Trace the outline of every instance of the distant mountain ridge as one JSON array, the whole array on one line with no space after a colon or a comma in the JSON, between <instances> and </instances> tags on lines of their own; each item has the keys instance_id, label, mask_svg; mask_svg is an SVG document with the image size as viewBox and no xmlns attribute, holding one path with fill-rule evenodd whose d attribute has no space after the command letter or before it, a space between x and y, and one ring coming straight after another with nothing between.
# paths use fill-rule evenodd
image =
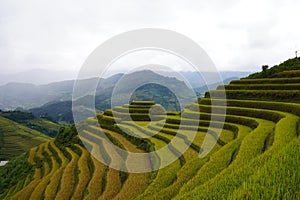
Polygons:
<instances>
[{"instance_id":1,"label":"distant mountain ridge","mask_svg":"<svg viewBox=\"0 0 300 200\"><path fill-rule=\"evenodd\" d=\"M111 98L115 89L118 92L114 93L114 98L113 105L122 105L126 103L130 100L146 100L150 95L155 96L157 100L161 99L161 103L167 108L172 108L175 110L179 110L178 104L175 99L171 102L166 101L166 90L161 87L153 87L153 85L145 84L144 80L140 77L146 77L154 82L158 82L164 85L166 85L175 90L181 91L178 97L182 99L188 99L192 96L190 94L192 90L186 86L184 82L172 77L167 77L160 75L148 70L144 70L124 75L120 81L119 79L121 75L116 75L107 79L103 79L101 83L102 89L97 89L96 95L94 100L92 95L89 93L88 89L84 90L85 92L82 97L73 102L73 104L78 107L82 121L88 117L93 116L92 108L88 108L88 102L95 101L95 104L97 111L103 111L112 107L112 103ZM46 104L37 108L30 109L28 110L37 116L50 116L56 121L64 121L72 123L73 121L72 105L72 101L69 100L65 101L60 101ZM137 93L133 93L134 99L130 96L130 92L134 91L137 90ZM119 85L117 89L114 88L114 84L118 81ZM145 86L140 88L134 88L137 86Z\"/></svg>"},{"instance_id":2,"label":"distant mountain ridge","mask_svg":"<svg viewBox=\"0 0 300 200\"><path fill-rule=\"evenodd\" d=\"M55 101L62 101L71 100L72 97L73 87L75 80L70 80L68 81L56 82L48 84L42 85L37 85L26 83L9 83L3 86L0 86L0 109L5 110L13 110L17 108L21 108L28 109L41 106L47 103ZM82 86L83 86L82 90L86 92L90 92L90 85L96 84L98 80L97 78L90 78L92 79L79 80L83 82ZM110 87L115 84L116 78L121 75L115 75L107 79L104 79L102 86L106 87Z\"/></svg>"},{"instance_id":3,"label":"distant mountain ridge","mask_svg":"<svg viewBox=\"0 0 300 200\"><path fill-rule=\"evenodd\" d=\"M30 83L11 82L4 85L0 86L0 109L4 110L25 109L29 109L39 107L50 102L70 101L72 95L73 87L75 80L68 80L64 81L56 82L45 84L37 85ZM195 88L205 85L205 82L198 73L194 72L180 72L191 84L192 87ZM104 79L101 83L101 90L109 88L114 86L114 85L119 79L123 74L119 73ZM235 77L239 78L249 74L248 72L220 72L221 77L224 79L231 77ZM97 78L89 78L91 79L81 80L86 82L85 86L83 89L87 94L89 91L89 86L93 84L97 81ZM167 77L176 77L179 81L183 81L174 73L168 72L160 72L160 75ZM207 78L212 77L210 73L204 74ZM39 78L40 74L35 77Z\"/></svg>"},{"instance_id":4,"label":"distant mountain ridge","mask_svg":"<svg viewBox=\"0 0 300 200\"><path fill-rule=\"evenodd\" d=\"M30 70L17 73L5 74L0 75L0 86L12 82L29 83L37 85L48 84L52 82L58 82L66 80L70 80L74 79L75 76L76 78L76 71L53 70L39 69L34 69Z\"/></svg>"}]
</instances>

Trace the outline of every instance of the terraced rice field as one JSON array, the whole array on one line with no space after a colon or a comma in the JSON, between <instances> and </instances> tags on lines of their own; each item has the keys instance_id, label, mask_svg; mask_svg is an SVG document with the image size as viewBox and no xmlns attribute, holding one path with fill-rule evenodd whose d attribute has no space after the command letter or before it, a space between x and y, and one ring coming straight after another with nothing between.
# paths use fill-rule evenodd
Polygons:
<instances>
[{"instance_id":1,"label":"terraced rice field","mask_svg":"<svg viewBox=\"0 0 300 200\"><path fill-rule=\"evenodd\" d=\"M25 152L31 148L40 144L50 139L50 138L43 134L37 131L36 131L24 126L5 118L1 117L0 118L0 160L9 160L12 158Z\"/></svg>"},{"instance_id":2,"label":"terraced rice field","mask_svg":"<svg viewBox=\"0 0 300 200\"><path fill-rule=\"evenodd\" d=\"M298 90L294 90L300 83L300 78L277 78L273 79L244 79L236 81L225 87L228 99L218 99L219 88L206 94L205 98L200 99L196 102L187 106L181 113L173 113L163 117L161 112L154 121L149 122L149 110L154 102L139 102L114 108L98 115L104 134L116 145L120 148L130 152L139 153L160 149L166 146L177 135L180 141L191 144L187 151L174 162L165 168L152 172L138 174L123 172L108 167L100 162L95 158L104 158L111 163L115 162L119 152L109 148L104 141L103 135L95 134L97 119L88 119L85 124L85 135L80 137L93 153L94 157L78 144L68 147L64 151L56 146L53 140L31 149L28 161L36 167L30 178L29 184L20 184L2 195L3 198L44 199L300 199L300 141L299 136L300 128L300 104L294 103L298 96ZM205 136L211 142L217 143L205 158L198 158L203 149L202 145L205 144ZM178 156L179 149L174 145L169 145L168 150L172 156ZM159 162L162 155L158 154L145 161L145 165L150 165L150 162ZM121 130L126 130L134 135L148 138L143 140L129 136ZM114 120L113 111L117 113L117 118L122 119L122 124L116 125ZM193 132L197 132L193 141L189 141L188 136ZM132 164L128 159L124 168ZM220 122L225 119L224 125ZM166 118L165 122L161 119Z\"/></svg>"}]
</instances>

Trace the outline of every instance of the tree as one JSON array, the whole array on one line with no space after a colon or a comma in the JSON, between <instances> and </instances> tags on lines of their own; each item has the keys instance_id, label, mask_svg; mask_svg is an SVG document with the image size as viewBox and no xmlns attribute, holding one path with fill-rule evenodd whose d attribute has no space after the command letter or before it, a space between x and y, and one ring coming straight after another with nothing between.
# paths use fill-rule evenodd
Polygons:
<instances>
[{"instance_id":1,"label":"tree","mask_svg":"<svg viewBox=\"0 0 300 200\"><path fill-rule=\"evenodd\" d=\"M265 72L266 72L269 67L268 65L263 65L262 67L262 71Z\"/></svg>"}]
</instances>

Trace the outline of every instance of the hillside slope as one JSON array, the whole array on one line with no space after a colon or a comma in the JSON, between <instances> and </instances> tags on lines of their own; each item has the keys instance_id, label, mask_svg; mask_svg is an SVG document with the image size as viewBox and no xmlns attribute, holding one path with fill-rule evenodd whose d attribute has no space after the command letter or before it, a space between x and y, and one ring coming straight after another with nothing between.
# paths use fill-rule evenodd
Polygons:
<instances>
[{"instance_id":1,"label":"hillside slope","mask_svg":"<svg viewBox=\"0 0 300 200\"><path fill-rule=\"evenodd\" d=\"M295 59L290 59L278 65L276 65L269 69L264 70L261 72L255 73L248 76L247 79L251 79L268 78L286 78L299 77L300 75L300 58L293 58Z\"/></svg>"},{"instance_id":2,"label":"hillside slope","mask_svg":"<svg viewBox=\"0 0 300 200\"><path fill-rule=\"evenodd\" d=\"M9 160L14 157L23 153L30 149L30 148L38 145L50 139L49 137L35 130L29 128L10 120L0 116L0 160Z\"/></svg>"},{"instance_id":3,"label":"hillside slope","mask_svg":"<svg viewBox=\"0 0 300 200\"><path fill-rule=\"evenodd\" d=\"M242 79L225 86L221 86L216 90L207 92L205 97L187 106L181 113L171 112L163 113L161 109L154 117L149 117L152 108L158 106L151 102L135 102L114 108L97 115L97 118L88 118L82 126L85 132L80 141L74 126L61 129L56 139L42 144L38 147L32 149L21 159L29 169L23 173L19 181L14 183L7 181L6 187L0 187L0 199L142 199L300 199L300 137L300 107L297 90L292 87L300 83L300 76L291 78ZM126 173L107 167L92 156L83 148L81 140L97 157L101 157L108 161L113 162L118 151L109 148L104 142L103 136L96 133L99 128L95 125L99 120L104 134L119 148L138 153L147 152L160 149L170 143L176 133L179 137L179 141L189 143L187 136L196 130L197 134L186 152L170 165L165 168L149 173ZM199 153L205 149L200 146L205 142L206 135L210 142L217 142L211 151L205 158L199 158ZM0 175L4 174L2 180L9 180L14 177L12 173L6 173L11 166L19 162L13 161L6 166L0 168ZM174 156L178 155L179 148L170 144L167 151ZM221 87L225 87L228 99L223 99L219 96ZM153 158L149 158L148 163L159 161L162 155L158 154ZM147 139L140 139L127 134L122 130L127 130L134 134ZM220 138L215 137L218 131L222 132ZM121 119L122 124L116 125L115 121ZM225 117L225 125L221 125L222 118ZM226 116L222 113L226 108ZM165 124L161 119L166 118ZM292 80L294 85L289 85ZM213 108L216 113L211 113Z\"/></svg>"},{"instance_id":4,"label":"hillside slope","mask_svg":"<svg viewBox=\"0 0 300 200\"><path fill-rule=\"evenodd\" d=\"M18 111L1 111L0 109L0 116L1 116L8 119L25 126L29 128L33 129L42 133L50 137L55 137L57 133L60 126L60 125L52 121L50 121L44 118L40 118L36 117L31 113L24 112Z\"/></svg>"}]
</instances>

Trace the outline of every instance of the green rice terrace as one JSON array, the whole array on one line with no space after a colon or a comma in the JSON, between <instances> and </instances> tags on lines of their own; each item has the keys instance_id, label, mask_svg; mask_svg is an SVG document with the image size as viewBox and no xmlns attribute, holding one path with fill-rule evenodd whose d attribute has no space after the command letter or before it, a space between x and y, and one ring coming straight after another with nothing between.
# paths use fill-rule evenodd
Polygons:
<instances>
[{"instance_id":1,"label":"green rice terrace","mask_svg":"<svg viewBox=\"0 0 300 200\"><path fill-rule=\"evenodd\" d=\"M94 118L87 119L84 123L86 128L84 137L79 137L74 126L60 128L57 137L31 149L0 168L0 199L123 199L300 199L300 64L299 59L292 59L283 64L240 80L233 81L228 85L220 86L215 90L207 92L204 97L193 103L186 106L182 112L172 112L166 111L159 105L151 101L134 101L130 104L116 107L99 114ZM100 128L95 125L99 120L102 130L112 143L125 150L136 153L149 152L159 149L167 145L176 134L183 142L191 131L198 131L187 151L169 166L153 172L143 173L127 173L110 168L100 162L89 153L83 145L82 141L92 149L93 154L110 160L114 159L111 153L119 153L108 148L105 144L98 146L94 141L100 142L104 139L92 131ZM198 158L205 136L216 142L211 152L204 158ZM145 135L152 136L144 139L125 134L124 129L140 136ZM176 147L171 145L169 149L175 155L179 154ZM225 87L227 99L222 99L220 93ZM119 120L123 121L120 126L115 123ZM220 138L216 137L217 131L221 132ZM224 127L220 122L225 117ZM212 115L212 103L214 111ZM181 121L183 125L179 128Z\"/></svg>"},{"instance_id":2,"label":"green rice terrace","mask_svg":"<svg viewBox=\"0 0 300 200\"><path fill-rule=\"evenodd\" d=\"M10 159L27 151L34 146L38 145L47 141L51 138L38 131L27 127L21 124L15 122L6 118L0 116L0 160L5 160L3 161L10 160Z\"/></svg>"}]
</instances>

